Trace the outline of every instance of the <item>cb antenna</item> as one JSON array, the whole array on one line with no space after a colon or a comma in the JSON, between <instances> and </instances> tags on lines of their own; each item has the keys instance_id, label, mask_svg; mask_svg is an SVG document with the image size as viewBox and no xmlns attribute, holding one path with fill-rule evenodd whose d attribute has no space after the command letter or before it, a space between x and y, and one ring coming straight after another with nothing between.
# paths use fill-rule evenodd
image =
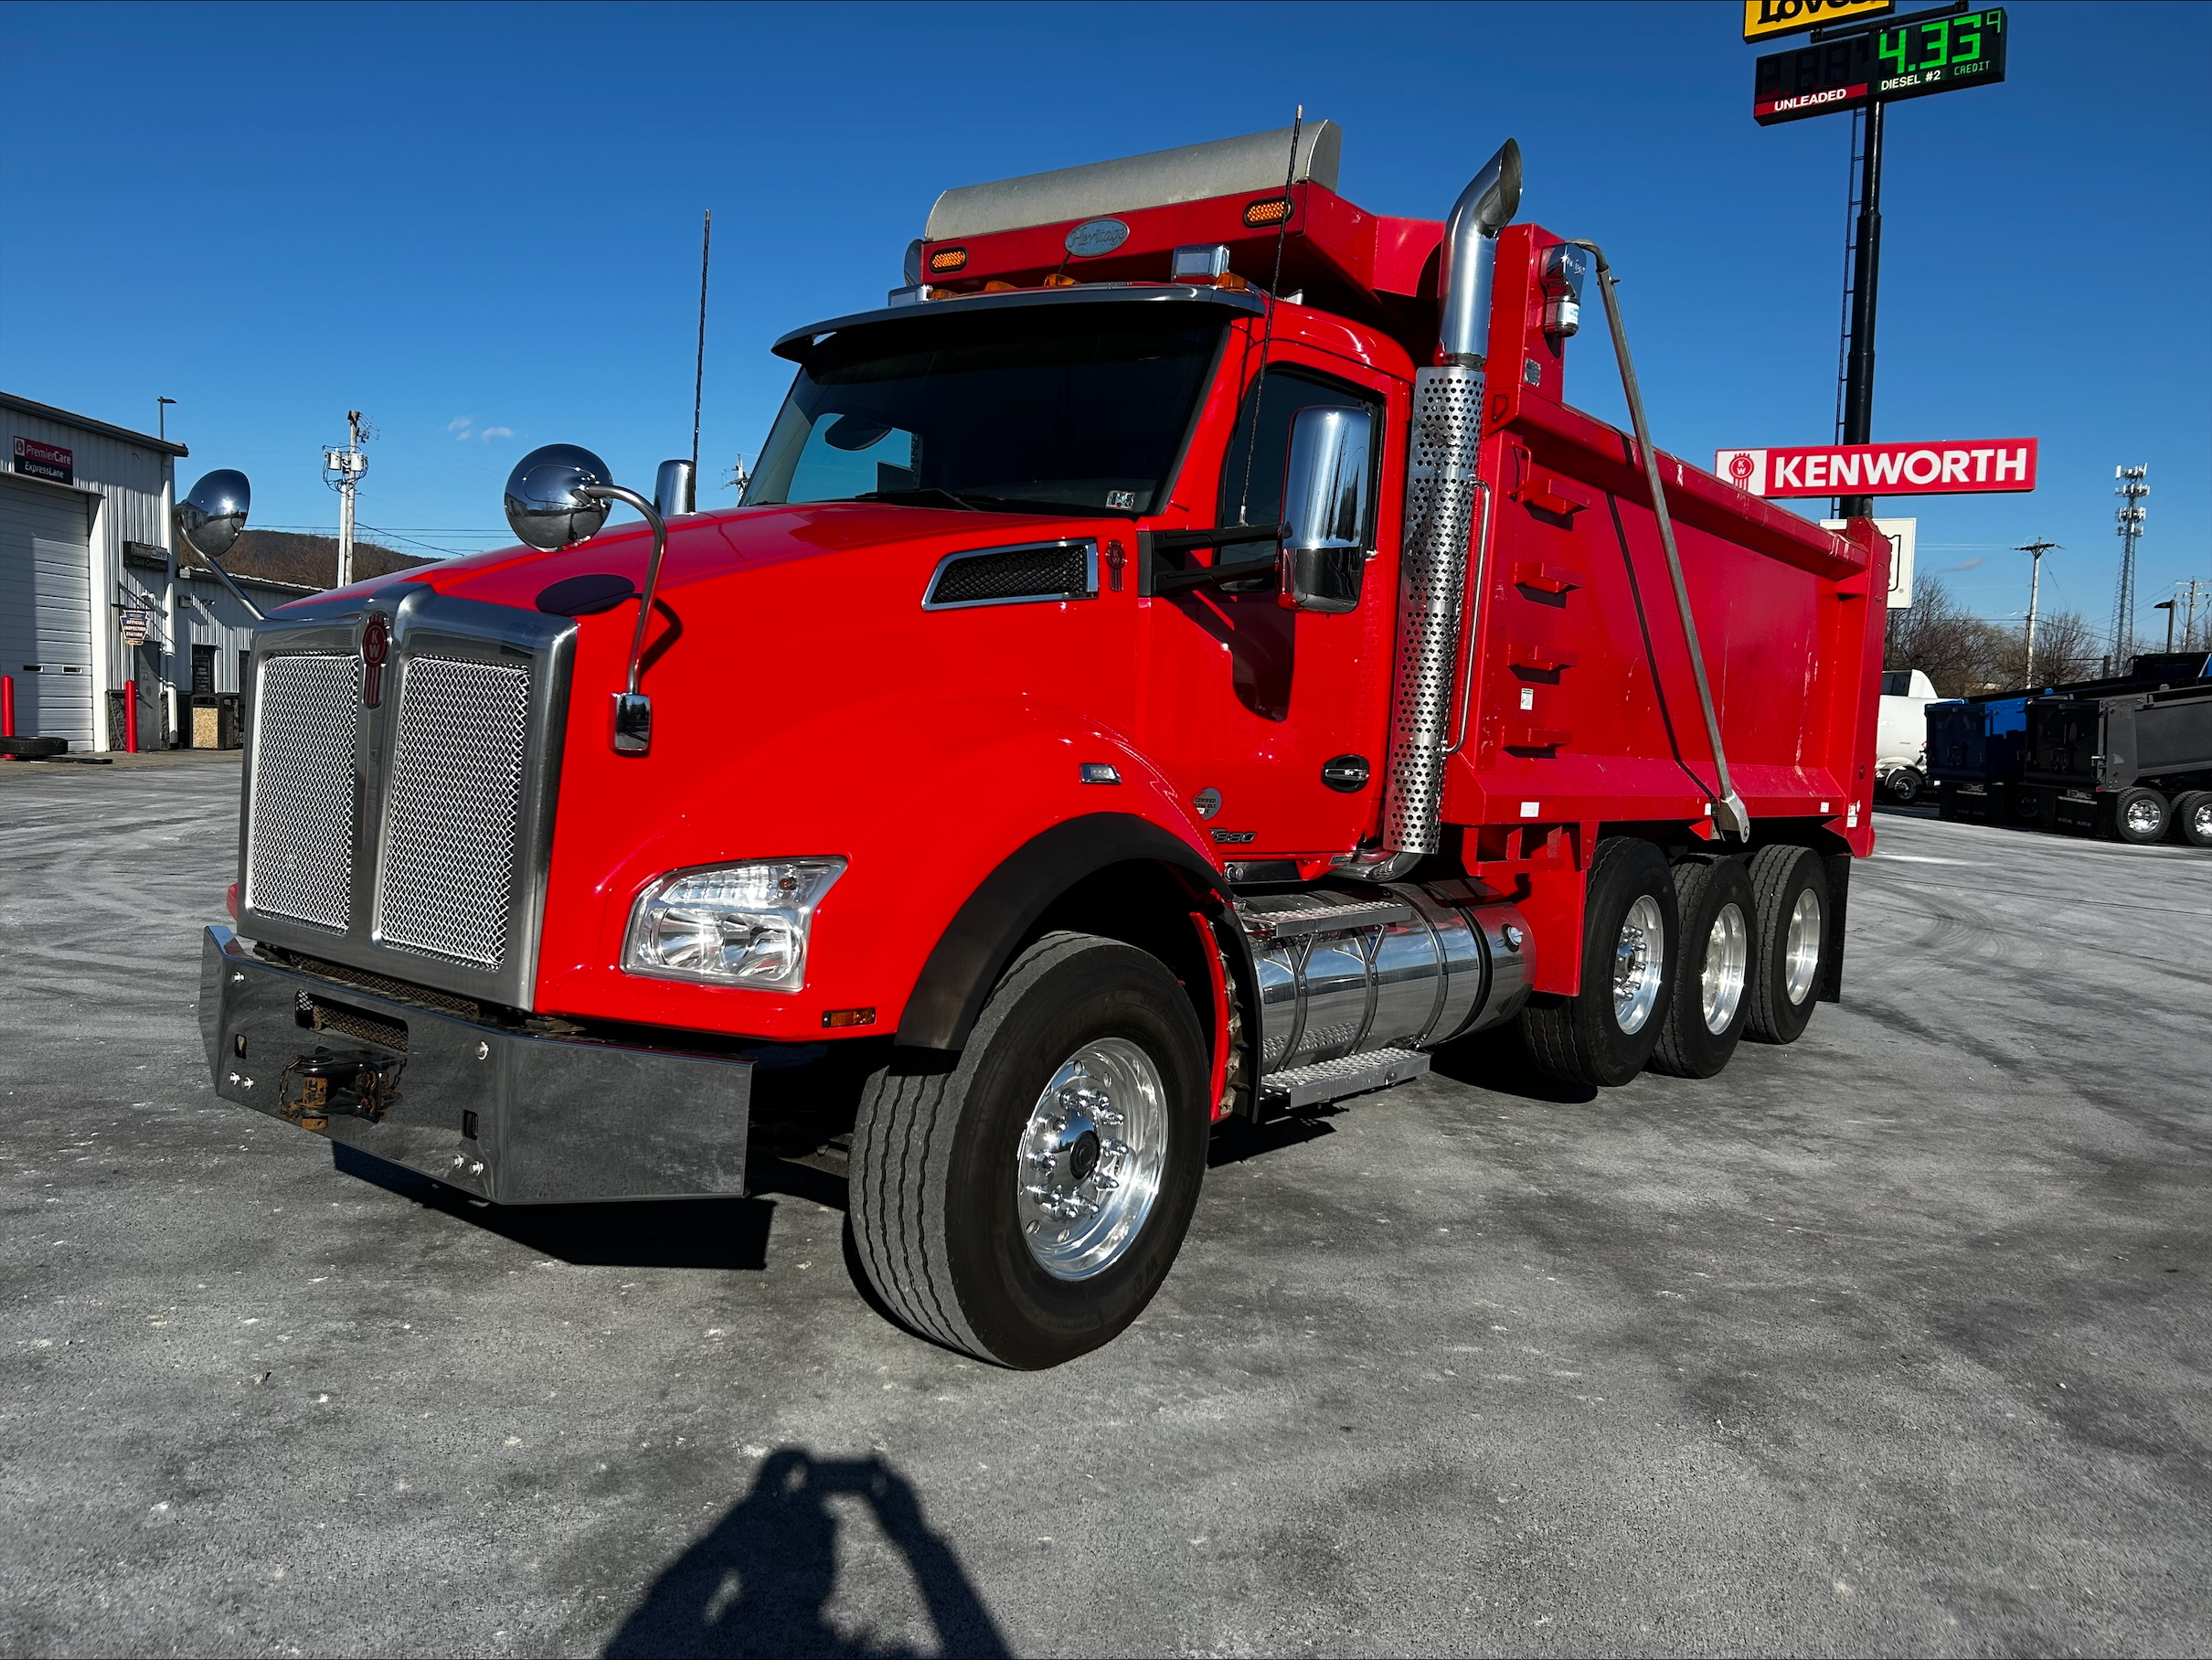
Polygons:
<instances>
[{"instance_id":1,"label":"cb antenna","mask_svg":"<svg viewBox=\"0 0 2212 1660\"><path fill-rule=\"evenodd\" d=\"M702 407L704 345L707 308L708 267L711 236L711 209L707 209L703 220L701 273L698 314L697 350L695 364L695 397L693 441L691 450L692 477L697 479L699 452L700 414Z\"/></svg>"},{"instance_id":2,"label":"cb antenna","mask_svg":"<svg viewBox=\"0 0 2212 1660\"><path fill-rule=\"evenodd\" d=\"M1278 236L1268 298L1260 365L1255 378L1252 397L1252 424L1248 439L1237 523L1248 524L1249 490L1258 439L1261 399L1271 345L1272 325L1283 261L1285 242L1292 208L1292 191L1293 187L1303 122L1303 103L1296 106L1283 190L1283 211L1278 225Z\"/></svg>"}]
</instances>

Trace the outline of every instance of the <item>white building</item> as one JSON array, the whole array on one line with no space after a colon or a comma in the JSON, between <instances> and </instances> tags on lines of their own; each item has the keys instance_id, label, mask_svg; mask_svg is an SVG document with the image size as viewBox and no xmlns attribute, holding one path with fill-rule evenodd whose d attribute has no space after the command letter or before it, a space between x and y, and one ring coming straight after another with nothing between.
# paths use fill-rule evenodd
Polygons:
<instances>
[{"instance_id":1,"label":"white building","mask_svg":"<svg viewBox=\"0 0 2212 1660\"><path fill-rule=\"evenodd\" d=\"M171 526L175 460L189 453L186 446L0 391L0 673L12 680L17 735L66 738L72 750L104 750L122 745L124 687L136 686L141 748L160 748L168 733L190 734L189 700L193 694L239 691L238 666L251 624L243 609L208 571L177 567ZM267 610L313 591L248 579L242 583Z\"/></svg>"},{"instance_id":2,"label":"white building","mask_svg":"<svg viewBox=\"0 0 2212 1660\"><path fill-rule=\"evenodd\" d=\"M13 678L17 735L63 737L74 750L110 749L109 695L134 679L140 685L142 735L148 721L158 742L165 637L160 606L154 609L144 646L124 644L123 612L144 606L141 599L124 600L125 549L133 548L169 566L175 459L187 454L186 447L0 391L0 672Z\"/></svg>"}]
</instances>

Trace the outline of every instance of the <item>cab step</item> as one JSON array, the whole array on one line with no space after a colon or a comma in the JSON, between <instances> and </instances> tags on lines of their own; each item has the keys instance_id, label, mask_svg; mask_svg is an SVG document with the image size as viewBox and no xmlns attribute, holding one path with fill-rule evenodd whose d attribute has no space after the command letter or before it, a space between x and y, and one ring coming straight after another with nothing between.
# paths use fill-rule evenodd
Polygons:
<instances>
[{"instance_id":1,"label":"cab step","mask_svg":"<svg viewBox=\"0 0 2212 1660\"><path fill-rule=\"evenodd\" d=\"M1293 1111L1398 1085L1430 1071L1430 1056L1424 1052L1398 1048L1386 1048L1279 1070L1261 1079L1260 1088L1262 1111L1267 1112Z\"/></svg>"}]
</instances>

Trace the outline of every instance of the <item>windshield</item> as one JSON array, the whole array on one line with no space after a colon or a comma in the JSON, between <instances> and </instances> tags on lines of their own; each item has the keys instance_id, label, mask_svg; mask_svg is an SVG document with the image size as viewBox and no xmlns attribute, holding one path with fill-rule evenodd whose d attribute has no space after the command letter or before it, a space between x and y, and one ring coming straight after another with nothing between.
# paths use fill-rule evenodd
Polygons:
<instances>
[{"instance_id":1,"label":"windshield","mask_svg":"<svg viewBox=\"0 0 2212 1660\"><path fill-rule=\"evenodd\" d=\"M947 506L1148 514L1162 506L1196 403L1211 370L1226 321L1209 308L1148 305L1023 308L984 314L923 316L847 330L824 342L802 369L775 423L744 499L747 505L875 499Z\"/></svg>"}]
</instances>

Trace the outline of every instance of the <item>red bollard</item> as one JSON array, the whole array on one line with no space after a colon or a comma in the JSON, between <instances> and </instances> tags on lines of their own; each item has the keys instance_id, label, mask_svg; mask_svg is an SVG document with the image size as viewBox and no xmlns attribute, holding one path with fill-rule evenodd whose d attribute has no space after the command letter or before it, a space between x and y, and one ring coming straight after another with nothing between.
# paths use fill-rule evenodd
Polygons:
<instances>
[{"instance_id":1,"label":"red bollard","mask_svg":"<svg viewBox=\"0 0 2212 1660\"><path fill-rule=\"evenodd\" d=\"M124 745L126 751L134 753L139 751L137 699L134 678L125 682L124 729Z\"/></svg>"},{"instance_id":2,"label":"red bollard","mask_svg":"<svg viewBox=\"0 0 2212 1660\"><path fill-rule=\"evenodd\" d=\"M0 737L16 737L15 691L13 676L0 675Z\"/></svg>"}]
</instances>

